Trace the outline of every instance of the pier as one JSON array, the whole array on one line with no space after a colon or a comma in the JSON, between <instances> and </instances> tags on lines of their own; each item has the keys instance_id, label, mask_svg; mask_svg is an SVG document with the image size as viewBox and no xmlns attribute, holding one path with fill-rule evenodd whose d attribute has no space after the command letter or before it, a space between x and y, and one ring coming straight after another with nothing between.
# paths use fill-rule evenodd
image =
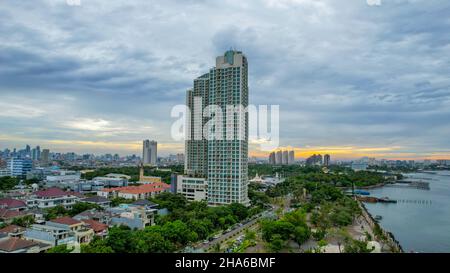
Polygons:
<instances>
[{"instance_id":1,"label":"pier","mask_svg":"<svg viewBox=\"0 0 450 273\"><path fill-rule=\"evenodd\" d=\"M404 180L402 181L398 181L394 184L388 184L384 185L387 187L404 188L411 188L425 190L430 190L429 182L419 181L408 181Z\"/></svg>"}]
</instances>

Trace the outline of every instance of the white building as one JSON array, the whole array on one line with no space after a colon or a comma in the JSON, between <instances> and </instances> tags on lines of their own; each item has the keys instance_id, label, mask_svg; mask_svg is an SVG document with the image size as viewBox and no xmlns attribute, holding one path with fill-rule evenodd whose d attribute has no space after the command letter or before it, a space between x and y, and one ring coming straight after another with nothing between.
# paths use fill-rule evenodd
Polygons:
<instances>
[{"instance_id":1,"label":"white building","mask_svg":"<svg viewBox=\"0 0 450 273\"><path fill-rule=\"evenodd\" d=\"M205 178L200 178L190 177L179 175L178 174L176 182L176 192L183 195L187 200L192 201L202 201L207 200L208 184Z\"/></svg>"},{"instance_id":2,"label":"white building","mask_svg":"<svg viewBox=\"0 0 450 273\"><path fill-rule=\"evenodd\" d=\"M47 175L46 178L46 184L48 187L59 186L68 186L73 183L80 182L81 172L60 170L56 173L52 175Z\"/></svg>"},{"instance_id":3,"label":"white building","mask_svg":"<svg viewBox=\"0 0 450 273\"><path fill-rule=\"evenodd\" d=\"M45 190L33 192L31 196L26 200L27 206L31 208L36 207L41 209L50 208L58 206L62 206L69 209L76 203L81 199L73 193L64 191L58 188L54 187L55 188L50 188Z\"/></svg>"},{"instance_id":4,"label":"white building","mask_svg":"<svg viewBox=\"0 0 450 273\"><path fill-rule=\"evenodd\" d=\"M248 107L248 64L246 56L240 51L229 50L216 58L216 66L212 68L205 74L194 80L193 89L188 90L186 94L186 102L190 110L186 125L186 157L185 172L207 180L207 200L209 205L214 206L234 203L249 204L248 193L248 115L240 111L230 111L221 115L222 126L213 122L213 126L207 126L209 135L202 135L204 125L212 125L200 115L211 106L216 106L226 110L230 105ZM232 137L230 132L236 133ZM186 183L191 182L186 179Z\"/></svg>"}]
</instances>

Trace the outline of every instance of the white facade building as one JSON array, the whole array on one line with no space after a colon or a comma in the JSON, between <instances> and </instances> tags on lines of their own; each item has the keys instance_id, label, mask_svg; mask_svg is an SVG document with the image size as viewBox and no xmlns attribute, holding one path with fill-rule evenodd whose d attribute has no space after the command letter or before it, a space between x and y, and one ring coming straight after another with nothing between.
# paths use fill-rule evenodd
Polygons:
<instances>
[{"instance_id":1,"label":"white facade building","mask_svg":"<svg viewBox=\"0 0 450 273\"><path fill-rule=\"evenodd\" d=\"M185 177L187 176L178 175L176 183L176 192L183 195L187 200L192 201L203 201L207 200L208 183L205 178Z\"/></svg>"}]
</instances>

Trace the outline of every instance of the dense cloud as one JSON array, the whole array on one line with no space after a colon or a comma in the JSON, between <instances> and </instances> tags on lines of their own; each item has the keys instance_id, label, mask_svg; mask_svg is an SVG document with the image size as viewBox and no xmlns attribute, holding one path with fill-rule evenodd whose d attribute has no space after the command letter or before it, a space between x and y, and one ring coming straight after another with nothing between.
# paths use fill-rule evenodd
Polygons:
<instances>
[{"instance_id":1,"label":"dense cloud","mask_svg":"<svg viewBox=\"0 0 450 273\"><path fill-rule=\"evenodd\" d=\"M81 0L81 6L68 6L65 0L4 0L0 13L0 149L30 143L61 150L138 153L140 139L151 138L165 144L166 153L182 151L183 145L170 138L170 127L174 119L170 118L171 107L185 102L185 90L191 86L192 79L206 72L214 63L215 57L231 47L241 50L247 55L250 65L250 96L252 104L279 104L281 110L280 125L281 145L313 150L354 150L358 156L366 151L381 157L450 156L450 24L450 3L446 0L382 0L380 6L369 6L365 0L282 0L164 1L142 0L118 1Z\"/></svg>"}]
</instances>

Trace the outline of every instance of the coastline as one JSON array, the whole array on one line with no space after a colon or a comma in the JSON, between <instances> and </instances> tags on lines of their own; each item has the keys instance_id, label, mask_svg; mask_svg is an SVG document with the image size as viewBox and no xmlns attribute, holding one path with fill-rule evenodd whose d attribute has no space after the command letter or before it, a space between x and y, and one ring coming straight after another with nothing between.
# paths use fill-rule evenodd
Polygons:
<instances>
[{"instance_id":1,"label":"coastline","mask_svg":"<svg viewBox=\"0 0 450 273\"><path fill-rule=\"evenodd\" d=\"M385 239L383 243L387 244L391 249L393 253L404 253L404 251L400 243L395 237L393 233L384 229L373 217L367 209L363 203L357 200L358 203L362 211L362 215L365 220L369 225L371 228L373 233L375 233L375 230L378 229L381 231L381 234Z\"/></svg>"}]
</instances>

